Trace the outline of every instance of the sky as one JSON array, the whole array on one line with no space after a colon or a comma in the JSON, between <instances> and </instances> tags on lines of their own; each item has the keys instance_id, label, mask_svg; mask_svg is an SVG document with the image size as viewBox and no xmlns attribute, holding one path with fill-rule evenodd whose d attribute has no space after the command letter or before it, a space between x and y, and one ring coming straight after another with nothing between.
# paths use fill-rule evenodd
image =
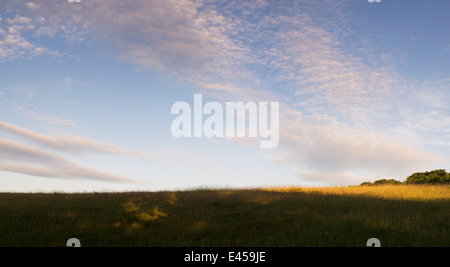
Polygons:
<instances>
[{"instance_id":1,"label":"sky","mask_svg":"<svg viewBox=\"0 0 450 267\"><path fill-rule=\"evenodd\" d=\"M446 0L382 0L379 4L363 0L288 1L284 0L86 0L70 3L66 0L3 0L0 4L0 192L72 192L181 190L204 187L224 188L274 186L347 186L385 178L404 181L411 173L450 168L450 16L450 2ZM175 138L170 129L177 115L171 113L172 106L179 101L188 103L193 107L195 94L201 94L204 102L279 103L279 142L276 148L260 148L258 137Z\"/></svg>"}]
</instances>

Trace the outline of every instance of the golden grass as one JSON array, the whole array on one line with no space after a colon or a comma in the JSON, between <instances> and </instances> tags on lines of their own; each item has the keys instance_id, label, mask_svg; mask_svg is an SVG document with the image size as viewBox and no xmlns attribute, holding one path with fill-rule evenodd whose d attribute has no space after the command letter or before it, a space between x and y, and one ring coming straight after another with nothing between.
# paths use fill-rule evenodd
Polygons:
<instances>
[{"instance_id":1,"label":"golden grass","mask_svg":"<svg viewBox=\"0 0 450 267\"><path fill-rule=\"evenodd\" d=\"M264 191L279 192L298 192L315 194L328 195L351 196L374 197L383 199L398 200L419 200L423 201L430 200L450 200L450 185L385 185L381 186L361 186L339 187L320 187L312 188L290 187L269 187L260 189Z\"/></svg>"},{"instance_id":2,"label":"golden grass","mask_svg":"<svg viewBox=\"0 0 450 267\"><path fill-rule=\"evenodd\" d=\"M148 212L140 212L137 216L137 218L141 221L153 221L158 219L159 218L163 218L168 216L168 214L162 211L157 207L159 206L156 206Z\"/></svg>"}]
</instances>

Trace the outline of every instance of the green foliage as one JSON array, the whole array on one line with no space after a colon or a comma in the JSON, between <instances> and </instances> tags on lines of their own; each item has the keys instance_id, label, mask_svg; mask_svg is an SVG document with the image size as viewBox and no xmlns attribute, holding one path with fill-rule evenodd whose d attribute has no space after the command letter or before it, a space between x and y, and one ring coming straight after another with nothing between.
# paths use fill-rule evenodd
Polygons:
<instances>
[{"instance_id":1,"label":"green foliage","mask_svg":"<svg viewBox=\"0 0 450 267\"><path fill-rule=\"evenodd\" d=\"M450 173L447 173L446 170L433 170L435 171L420 173L415 173L408 177L404 183L393 179L384 179L378 180L373 183L369 182L365 182L361 184L361 186L384 185L388 185L411 184L450 184Z\"/></svg>"},{"instance_id":2,"label":"green foliage","mask_svg":"<svg viewBox=\"0 0 450 267\"><path fill-rule=\"evenodd\" d=\"M373 183L369 182L365 182L360 185L362 186L369 186L386 185L401 185L402 183L402 182L392 179L380 179L382 180L378 180Z\"/></svg>"},{"instance_id":3,"label":"green foliage","mask_svg":"<svg viewBox=\"0 0 450 267\"><path fill-rule=\"evenodd\" d=\"M420 173L415 173L407 178L407 179L405 183L408 184L449 184L450 182L450 173L447 173L446 170L435 170L435 171Z\"/></svg>"},{"instance_id":4,"label":"green foliage","mask_svg":"<svg viewBox=\"0 0 450 267\"><path fill-rule=\"evenodd\" d=\"M374 185L395 185L402 184L402 182L392 179L380 179L382 180L378 180L374 182Z\"/></svg>"}]
</instances>

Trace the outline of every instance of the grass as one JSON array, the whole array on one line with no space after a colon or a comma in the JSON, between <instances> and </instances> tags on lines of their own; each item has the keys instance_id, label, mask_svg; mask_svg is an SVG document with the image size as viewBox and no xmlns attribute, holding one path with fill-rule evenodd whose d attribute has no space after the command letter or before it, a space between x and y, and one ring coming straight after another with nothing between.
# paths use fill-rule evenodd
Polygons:
<instances>
[{"instance_id":1,"label":"grass","mask_svg":"<svg viewBox=\"0 0 450 267\"><path fill-rule=\"evenodd\" d=\"M222 190L199 189L190 191L162 192L93 193L85 194L34 194L0 193L0 246L64 246L69 238L76 237L85 247L110 246L140 247L145 246L172 247L214 247L229 246L248 247L347 246L364 246L369 238L378 238L383 246L450 246L449 226L450 222L450 186L431 186L400 185L396 186L371 186L320 188L278 188Z\"/></svg>"}]
</instances>

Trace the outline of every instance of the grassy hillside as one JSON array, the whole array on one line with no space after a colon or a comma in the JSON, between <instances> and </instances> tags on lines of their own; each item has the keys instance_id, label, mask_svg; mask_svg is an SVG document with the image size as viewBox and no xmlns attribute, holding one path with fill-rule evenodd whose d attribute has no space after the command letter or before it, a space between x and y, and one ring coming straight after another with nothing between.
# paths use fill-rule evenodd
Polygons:
<instances>
[{"instance_id":1,"label":"grassy hillside","mask_svg":"<svg viewBox=\"0 0 450 267\"><path fill-rule=\"evenodd\" d=\"M68 239L74 237L80 239L83 246L167 246L171 247L190 246L364 246L369 238L378 238L384 246L450 246L450 186L431 186L400 185L396 186L372 186L321 188L279 188L244 190L198 190L178 192L154 192L71 194L18 194L6 193L0 194L0 246L64 246Z\"/></svg>"}]
</instances>

